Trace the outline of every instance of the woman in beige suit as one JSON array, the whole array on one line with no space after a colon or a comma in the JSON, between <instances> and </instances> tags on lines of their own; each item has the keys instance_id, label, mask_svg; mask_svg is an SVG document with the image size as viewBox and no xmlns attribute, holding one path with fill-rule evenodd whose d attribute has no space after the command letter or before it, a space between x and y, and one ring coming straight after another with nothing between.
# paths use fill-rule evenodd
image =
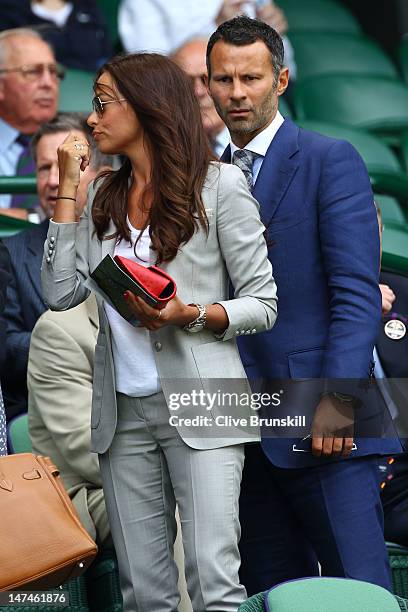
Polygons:
<instances>
[{"instance_id":1,"label":"woman in beige suit","mask_svg":"<svg viewBox=\"0 0 408 612\"><path fill-rule=\"evenodd\" d=\"M193 89L183 71L165 57L149 53L115 58L102 68L95 81L94 110L88 120L101 152L124 155L125 161L117 172L106 172L90 191L88 205L78 225L75 221L75 201L80 172L90 162L87 141L71 135L59 149L60 173L59 195L46 242L42 274L45 299L53 309L72 308L90 294L86 284L89 274L106 254L121 254L144 265L158 264L177 280L177 296L160 312L129 293L125 295L142 326L134 328L99 298L98 302L101 327L95 354L92 425L93 449L99 453L106 503L119 564L124 604L126 612L174 612L178 606L177 573L172 554L175 535L175 502L179 509L186 563L186 578L194 612L234 612L247 595L239 580L239 538L238 501L244 456L243 443L255 438L233 426L226 434L216 421L222 402L213 402L210 411L203 401L176 411L169 410L188 379L193 379L201 391L214 389L215 379L235 378L233 388L249 391L235 341L237 335L268 330L276 318L276 292L256 201L250 196L243 174L235 167L212 162ZM183 427L181 415L208 417L207 424L193 434ZM228 299L230 279L235 289L234 299Z\"/></svg>"}]
</instances>

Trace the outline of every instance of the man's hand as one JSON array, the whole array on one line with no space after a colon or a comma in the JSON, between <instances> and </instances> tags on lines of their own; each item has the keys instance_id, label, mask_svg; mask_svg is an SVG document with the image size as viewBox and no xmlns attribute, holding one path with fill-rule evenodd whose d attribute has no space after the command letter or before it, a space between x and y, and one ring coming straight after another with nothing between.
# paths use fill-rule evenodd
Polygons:
<instances>
[{"instance_id":1,"label":"man's hand","mask_svg":"<svg viewBox=\"0 0 408 612\"><path fill-rule=\"evenodd\" d=\"M353 443L354 425L354 413L353 402L342 402L335 399L331 394L326 394L321 399L316 409L312 425L312 452L315 457L326 457L339 456L346 457L350 455Z\"/></svg>"},{"instance_id":2,"label":"man's hand","mask_svg":"<svg viewBox=\"0 0 408 612\"><path fill-rule=\"evenodd\" d=\"M385 315L391 311L392 305L396 298L395 294L389 286L384 284L380 284L379 287L381 292L382 300L382 314Z\"/></svg>"}]
</instances>

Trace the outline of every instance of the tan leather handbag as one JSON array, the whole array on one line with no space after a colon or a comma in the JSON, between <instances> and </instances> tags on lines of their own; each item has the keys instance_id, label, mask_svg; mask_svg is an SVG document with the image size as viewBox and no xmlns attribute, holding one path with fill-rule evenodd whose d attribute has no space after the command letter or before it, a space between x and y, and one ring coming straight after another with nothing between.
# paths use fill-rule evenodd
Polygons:
<instances>
[{"instance_id":1,"label":"tan leather handbag","mask_svg":"<svg viewBox=\"0 0 408 612\"><path fill-rule=\"evenodd\" d=\"M97 546L81 524L75 509L63 485L57 468L48 457L36 456L30 453L21 453L0 458L0 591L14 590L22 588L39 590L58 586L69 579L81 575L87 568L97 554Z\"/></svg>"}]
</instances>

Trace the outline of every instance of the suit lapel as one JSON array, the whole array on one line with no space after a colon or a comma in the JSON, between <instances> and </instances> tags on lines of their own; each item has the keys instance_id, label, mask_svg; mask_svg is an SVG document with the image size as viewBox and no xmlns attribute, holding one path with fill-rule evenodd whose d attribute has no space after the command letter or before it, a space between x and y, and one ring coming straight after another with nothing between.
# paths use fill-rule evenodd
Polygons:
<instances>
[{"instance_id":1,"label":"suit lapel","mask_svg":"<svg viewBox=\"0 0 408 612\"><path fill-rule=\"evenodd\" d=\"M259 202L261 206L261 215L263 223L268 226L289 186L298 168L299 164L297 153L299 149L298 144L298 138L299 128L293 124L290 120L286 119L278 131L271 143L268 149L253 190L253 195Z\"/></svg>"},{"instance_id":2,"label":"suit lapel","mask_svg":"<svg viewBox=\"0 0 408 612\"><path fill-rule=\"evenodd\" d=\"M27 274L31 282L34 291L39 301L42 311L44 303L42 293L41 280L41 276L40 272L41 268L44 249L44 244L47 234L49 224L48 220L41 223L35 230L30 232L27 241L27 250L28 256L24 258L24 266L25 264Z\"/></svg>"},{"instance_id":3,"label":"suit lapel","mask_svg":"<svg viewBox=\"0 0 408 612\"><path fill-rule=\"evenodd\" d=\"M231 152L230 145L228 145L223 153L220 158L220 161L226 163L231 163Z\"/></svg>"},{"instance_id":4,"label":"suit lapel","mask_svg":"<svg viewBox=\"0 0 408 612\"><path fill-rule=\"evenodd\" d=\"M297 157L299 128L289 120L285 119L271 143L268 149L254 187L253 192L253 196L257 199L261 206L261 215L263 223L267 226L271 219L274 215L296 172L299 165ZM229 144L220 159L222 162L231 163L231 152Z\"/></svg>"}]
</instances>

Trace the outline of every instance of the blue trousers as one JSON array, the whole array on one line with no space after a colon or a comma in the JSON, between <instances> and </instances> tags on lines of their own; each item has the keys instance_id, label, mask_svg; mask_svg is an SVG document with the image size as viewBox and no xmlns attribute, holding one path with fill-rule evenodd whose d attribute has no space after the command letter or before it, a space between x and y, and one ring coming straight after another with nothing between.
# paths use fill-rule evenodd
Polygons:
<instances>
[{"instance_id":1,"label":"blue trousers","mask_svg":"<svg viewBox=\"0 0 408 612\"><path fill-rule=\"evenodd\" d=\"M377 584L391 591L391 578L383 532L383 515L380 497L377 466L375 458L365 457L297 469L276 468L265 456L259 444L246 445L246 453L240 500L240 517L242 532L240 546L242 562L240 576L249 596L269 588L283 581L302 577L319 575L318 563L320 563L322 575L357 579Z\"/></svg>"}]
</instances>

